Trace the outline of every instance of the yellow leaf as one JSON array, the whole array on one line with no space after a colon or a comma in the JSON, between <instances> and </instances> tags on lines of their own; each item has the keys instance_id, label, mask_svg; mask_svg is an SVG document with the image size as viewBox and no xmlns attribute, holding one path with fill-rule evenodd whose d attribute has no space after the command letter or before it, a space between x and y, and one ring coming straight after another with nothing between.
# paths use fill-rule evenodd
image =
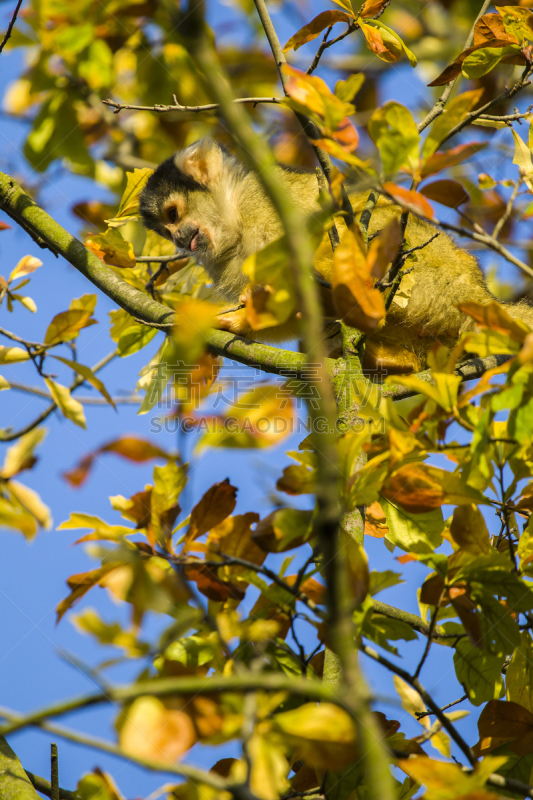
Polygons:
<instances>
[{"instance_id":1,"label":"yellow leaf","mask_svg":"<svg viewBox=\"0 0 533 800\"><path fill-rule=\"evenodd\" d=\"M337 706L327 703L307 703L295 709L275 715L273 724L288 740L291 746L295 747L294 760L301 760L317 769L341 770L356 759L357 754L355 725L348 713Z\"/></svg>"},{"instance_id":2,"label":"yellow leaf","mask_svg":"<svg viewBox=\"0 0 533 800\"><path fill-rule=\"evenodd\" d=\"M37 525L34 516L25 510L16 500L16 498L12 498L12 503L8 498L0 496L0 526L4 526L17 529L23 534L26 539L31 540L34 538L37 532Z\"/></svg>"},{"instance_id":3,"label":"yellow leaf","mask_svg":"<svg viewBox=\"0 0 533 800\"><path fill-rule=\"evenodd\" d=\"M401 678L394 674L393 679L395 688L401 700L402 707L424 727L428 730L431 726L429 715L425 716L418 720L417 713L425 713L427 709L419 693Z\"/></svg>"},{"instance_id":4,"label":"yellow leaf","mask_svg":"<svg viewBox=\"0 0 533 800\"><path fill-rule=\"evenodd\" d=\"M8 280L10 282L18 278L20 278L33 272L39 267L42 266L42 261L35 257L30 255L26 255L18 263L11 273Z\"/></svg>"},{"instance_id":5,"label":"yellow leaf","mask_svg":"<svg viewBox=\"0 0 533 800\"><path fill-rule=\"evenodd\" d=\"M148 168L136 168L131 172L126 173L126 187L120 202L116 217L122 217L128 215L133 215L137 213L140 193L141 193L147 180L154 171Z\"/></svg>"},{"instance_id":6,"label":"yellow leaf","mask_svg":"<svg viewBox=\"0 0 533 800\"><path fill-rule=\"evenodd\" d=\"M19 347L0 346L0 364L8 364L26 361L31 357L26 350Z\"/></svg>"},{"instance_id":7,"label":"yellow leaf","mask_svg":"<svg viewBox=\"0 0 533 800\"><path fill-rule=\"evenodd\" d=\"M476 764L473 774L465 774L460 766L456 764L437 761L424 756L419 756L399 761L398 765L405 773L428 789L431 797L435 800L450 800L475 793L477 800L488 800L496 796L488 792L483 792L488 777L506 761L508 757L486 757L483 762Z\"/></svg>"},{"instance_id":8,"label":"yellow leaf","mask_svg":"<svg viewBox=\"0 0 533 800\"><path fill-rule=\"evenodd\" d=\"M45 344L54 344L71 340L77 337L81 329L96 324L96 320L91 319L91 312L81 309L75 309L71 308L54 316L47 329L44 340Z\"/></svg>"},{"instance_id":9,"label":"yellow leaf","mask_svg":"<svg viewBox=\"0 0 533 800\"><path fill-rule=\"evenodd\" d=\"M11 299L16 300L22 304L22 305L33 313L37 312L37 306L33 299L28 296L19 295L18 293L11 293Z\"/></svg>"},{"instance_id":10,"label":"yellow leaf","mask_svg":"<svg viewBox=\"0 0 533 800\"><path fill-rule=\"evenodd\" d=\"M37 521L40 527L48 530L51 529L52 521L50 510L42 501L38 494L28 487L12 479L9 483L10 492L15 496L18 501Z\"/></svg>"},{"instance_id":11,"label":"yellow leaf","mask_svg":"<svg viewBox=\"0 0 533 800\"><path fill-rule=\"evenodd\" d=\"M22 436L15 444L8 448L3 467L0 474L2 478L8 479L25 469L30 469L36 461L33 452L35 448L44 438L46 434L46 429L38 427Z\"/></svg>"},{"instance_id":12,"label":"yellow leaf","mask_svg":"<svg viewBox=\"0 0 533 800\"><path fill-rule=\"evenodd\" d=\"M169 700L164 702L155 697L140 697L134 701L128 709L122 712L117 723L121 748L133 755L161 762L174 763L196 743L197 735L191 718L180 706L180 701Z\"/></svg>"},{"instance_id":13,"label":"yellow leaf","mask_svg":"<svg viewBox=\"0 0 533 800\"><path fill-rule=\"evenodd\" d=\"M208 446L221 447L267 447L279 442L291 433L294 413L289 391L277 384L275 385L260 385L240 397L238 401L227 409L222 420L215 419L198 441L197 448L202 449Z\"/></svg>"},{"instance_id":14,"label":"yellow leaf","mask_svg":"<svg viewBox=\"0 0 533 800\"><path fill-rule=\"evenodd\" d=\"M248 751L251 763L250 787L253 794L263 800L275 800L284 795L289 787L288 775L290 768L284 752L285 748L274 739L270 739L255 732L251 737L248 744Z\"/></svg>"},{"instance_id":15,"label":"yellow leaf","mask_svg":"<svg viewBox=\"0 0 533 800\"><path fill-rule=\"evenodd\" d=\"M77 362L57 356L52 356L55 358L65 364L83 377L100 392L109 403L116 409L114 402L101 380L96 377L96 376L90 368Z\"/></svg>"},{"instance_id":16,"label":"yellow leaf","mask_svg":"<svg viewBox=\"0 0 533 800\"><path fill-rule=\"evenodd\" d=\"M12 387L10 385L9 383L4 377L0 375L0 391L6 390Z\"/></svg>"},{"instance_id":17,"label":"yellow leaf","mask_svg":"<svg viewBox=\"0 0 533 800\"><path fill-rule=\"evenodd\" d=\"M82 404L71 396L70 390L66 387L59 384L49 378L45 378L45 382L55 403L63 414L77 425L86 429L86 422Z\"/></svg>"},{"instance_id":18,"label":"yellow leaf","mask_svg":"<svg viewBox=\"0 0 533 800\"><path fill-rule=\"evenodd\" d=\"M136 266L134 249L132 244L124 239L120 231L110 227L104 234L90 234L85 241L85 246L106 263L106 264L120 268L133 268Z\"/></svg>"}]
</instances>

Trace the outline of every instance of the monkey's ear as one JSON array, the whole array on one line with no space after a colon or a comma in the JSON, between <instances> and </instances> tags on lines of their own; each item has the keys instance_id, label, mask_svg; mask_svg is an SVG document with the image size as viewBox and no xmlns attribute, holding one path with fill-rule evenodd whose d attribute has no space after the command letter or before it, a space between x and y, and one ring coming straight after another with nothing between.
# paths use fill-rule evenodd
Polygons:
<instances>
[{"instance_id":1,"label":"monkey's ear","mask_svg":"<svg viewBox=\"0 0 533 800\"><path fill-rule=\"evenodd\" d=\"M175 163L184 172L189 175L199 183L207 186L219 177L222 170L224 159L224 153L216 142L207 138L201 140L187 148L176 156Z\"/></svg>"}]
</instances>

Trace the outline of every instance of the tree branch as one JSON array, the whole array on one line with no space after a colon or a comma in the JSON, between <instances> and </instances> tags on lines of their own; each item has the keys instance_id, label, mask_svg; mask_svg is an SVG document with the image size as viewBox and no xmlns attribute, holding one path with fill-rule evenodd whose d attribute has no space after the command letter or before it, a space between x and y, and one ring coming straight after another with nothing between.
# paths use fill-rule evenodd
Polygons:
<instances>
[{"instance_id":1,"label":"tree branch","mask_svg":"<svg viewBox=\"0 0 533 800\"><path fill-rule=\"evenodd\" d=\"M7 742L0 736L0 797L6 800L40 800L35 790L16 755Z\"/></svg>"},{"instance_id":2,"label":"tree branch","mask_svg":"<svg viewBox=\"0 0 533 800\"><path fill-rule=\"evenodd\" d=\"M114 113L116 114L123 110L135 110L148 111L160 113L172 112L172 111L196 113L211 111L219 111L220 107L218 103L212 103L203 105L191 106L184 106L178 103L174 95L175 105L168 105L156 104L153 106L147 106L122 104L109 99L102 100L102 103L114 109ZM281 103L282 98L274 97L249 97L245 98L235 98L232 102L243 104L277 104Z\"/></svg>"},{"instance_id":3,"label":"tree branch","mask_svg":"<svg viewBox=\"0 0 533 800\"><path fill-rule=\"evenodd\" d=\"M482 116L491 107L505 100L511 99L515 95L531 83L528 79L533 72L533 67L529 63L525 68L519 81L514 86L509 89L505 89L496 97L489 101L483 106L476 110L468 113L461 121L454 126L444 139L440 142L439 147L450 139L470 124L476 119Z\"/></svg>"},{"instance_id":4,"label":"tree branch","mask_svg":"<svg viewBox=\"0 0 533 800\"><path fill-rule=\"evenodd\" d=\"M287 63L278 37L270 17L265 0L253 0L270 46L278 71L279 76L285 95L288 96L287 87L287 77L282 70L282 66ZM314 123L304 115L294 112L305 134L311 142L321 138L320 132ZM316 145L312 146L329 186L332 163L328 153ZM346 222L349 226L354 218L352 206L343 185L341 189L344 210L346 215Z\"/></svg>"},{"instance_id":5,"label":"tree branch","mask_svg":"<svg viewBox=\"0 0 533 800\"><path fill-rule=\"evenodd\" d=\"M418 131L420 133L435 119L443 113L444 108L459 77L459 75L445 86L443 93L437 102L418 126ZM491 4L492 0L484 0L483 4L473 24L464 46L463 50L467 49L471 44L473 40L475 27L477 23Z\"/></svg>"},{"instance_id":6,"label":"tree branch","mask_svg":"<svg viewBox=\"0 0 533 800\"><path fill-rule=\"evenodd\" d=\"M34 787L37 791L49 797L52 797L52 787L50 782L44 778L33 773L28 770L25 770L27 776ZM75 792L60 788L59 791L59 796L60 800L79 800L79 795Z\"/></svg>"},{"instance_id":7,"label":"tree branch","mask_svg":"<svg viewBox=\"0 0 533 800\"><path fill-rule=\"evenodd\" d=\"M317 680L294 678L281 673L256 673L249 672L238 675L228 676L219 674L208 677L198 676L158 679L125 686L110 687L104 692L88 694L57 702L33 712L18 717L2 727L0 735L7 735L32 725L39 724L48 718L57 717L70 712L103 704L108 702L122 704L141 696L167 697L216 692L285 691L296 696L305 698L309 701L326 701L345 707L345 703L334 687L330 687Z\"/></svg>"},{"instance_id":8,"label":"tree branch","mask_svg":"<svg viewBox=\"0 0 533 800\"><path fill-rule=\"evenodd\" d=\"M457 731L446 715L442 712L440 708L420 683L417 678L412 676L407 672L376 652L371 648L362 643L357 646L364 654L383 666L391 672L399 676L418 692L426 705L430 708L445 729L472 765L476 764L476 759L471 749Z\"/></svg>"},{"instance_id":9,"label":"tree branch","mask_svg":"<svg viewBox=\"0 0 533 800\"><path fill-rule=\"evenodd\" d=\"M17 4L9 24L5 35L0 45L0 54L4 48L11 36L20 8L22 4L23 0L18 0Z\"/></svg>"},{"instance_id":10,"label":"tree branch","mask_svg":"<svg viewBox=\"0 0 533 800\"><path fill-rule=\"evenodd\" d=\"M432 224L436 227L454 232L459 235L481 243L487 247L500 255L523 271L528 277L533 277L533 269L524 262L517 258L491 235L485 232L482 233L469 230L456 225L438 220L437 218L429 219L423 214L419 208L404 201L396 195L394 196L381 188L382 193L388 197L392 202L408 212L423 220Z\"/></svg>"}]
</instances>

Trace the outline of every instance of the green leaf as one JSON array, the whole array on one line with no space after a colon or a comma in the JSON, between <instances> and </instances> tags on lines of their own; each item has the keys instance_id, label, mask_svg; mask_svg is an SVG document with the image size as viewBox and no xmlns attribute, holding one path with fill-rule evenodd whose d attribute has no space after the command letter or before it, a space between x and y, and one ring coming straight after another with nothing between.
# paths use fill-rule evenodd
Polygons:
<instances>
[{"instance_id":1,"label":"green leaf","mask_svg":"<svg viewBox=\"0 0 533 800\"><path fill-rule=\"evenodd\" d=\"M56 34L54 38L54 43L57 49L65 53L78 54L93 41L95 36L95 29L93 24L89 23L78 25L71 25L65 27Z\"/></svg>"},{"instance_id":2,"label":"green leaf","mask_svg":"<svg viewBox=\"0 0 533 800\"><path fill-rule=\"evenodd\" d=\"M335 87L334 93L343 103L351 103L363 84L366 76L362 73L351 74L346 80L339 80Z\"/></svg>"},{"instance_id":3,"label":"green leaf","mask_svg":"<svg viewBox=\"0 0 533 800\"><path fill-rule=\"evenodd\" d=\"M118 340L117 352L120 357L126 357L144 348L155 336L158 332L157 328L151 327L137 323L130 323L122 332Z\"/></svg>"},{"instance_id":4,"label":"green leaf","mask_svg":"<svg viewBox=\"0 0 533 800\"><path fill-rule=\"evenodd\" d=\"M365 617L361 631L361 635L371 640L384 649L391 653L398 655L397 648L389 644L388 639L409 641L418 639L416 632L406 623L400 620L389 618L374 611L374 613Z\"/></svg>"},{"instance_id":5,"label":"green leaf","mask_svg":"<svg viewBox=\"0 0 533 800\"><path fill-rule=\"evenodd\" d=\"M411 66L415 67L417 63L417 59L413 52L407 47L399 35L393 30L384 24L379 20L372 20L366 19L365 24L379 29L384 43L390 47L402 51L407 57Z\"/></svg>"},{"instance_id":6,"label":"green leaf","mask_svg":"<svg viewBox=\"0 0 533 800\"><path fill-rule=\"evenodd\" d=\"M74 92L59 90L55 90L47 101L43 104L24 145L24 154L33 168L39 172L44 172L53 161L62 158L66 158L82 172L91 170L93 164L85 142L84 136L80 128L75 109L78 99Z\"/></svg>"},{"instance_id":7,"label":"green leaf","mask_svg":"<svg viewBox=\"0 0 533 800\"><path fill-rule=\"evenodd\" d=\"M405 511L384 498L380 496L379 501L386 516L389 529L386 537L391 542L407 552L420 553L430 553L442 543L441 534L444 528L444 519L440 508L423 513L417 514Z\"/></svg>"},{"instance_id":8,"label":"green leaf","mask_svg":"<svg viewBox=\"0 0 533 800\"><path fill-rule=\"evenodd\" d=\"M78 71L80 76L86 80L90 88L96 91L111 86L114 74L113 69L113 54L107 42L102 39L97 39L90 44L85 58L78 62Z\"/></svg>"},{"instance_id":9,"label":"green leaf","mask_svg":"<svg viewBox=\"0 0 533 800\"><path fill-rule=\"evenodd\" d=\"M494 699L498 699L501 695L503 687L503 678L501 671L505 657L492 655L480 650L469 642L466 636L458 642L455 648L454 659L454 665L458 681L463 685L472 703L477 706Z\"/></svg>"},{"instance_id":10,"label":"green leaf","mask_svg":"<svg viewBox=\"0 0 533 800\"><path fill-rule=\"evenodd\" d=\"M507 699L522 706L533 713L533 650L531 636L528 631L523 631L520 635L520 644L516 649L506 672L506 681Z\"/></svg>"},{"instance_id":11,"label":"green leaf","mask_svg":"<svg viewBox=\"0 0 533 800\"><path fill-rule=\"evenodd\" d=\"M417 126L408 108L394 101L390 101L374 112L368 124L368 130L370 135L380 152L384 174L389 177L393 175L411 159L417 158L418 152L419 135Z\"/></svg>"},{"instance_id":12,"label":"green leaf","mask_svg":"<svg viewBox=\"0 0 533 800\"><path fill-rule=\"evenodd\" d=\"M370 571L370 580L369 591L372 597L373 596L382 591L393 586L406 582L402 578L401 573L397 573L390 570L386 570L381 572L375 571Z\"/></svg>"},{"instance_id":13,"label":"green leaf","mask_svg":"<svg viewBox=\"0 0 533 800\"><path fill-rule=\"evenodd\" d=\"M434 154L437 150L439 145L455 125L463 119L475 106L483 94L483 90L479 89L475 89L463 93L448 103L443 112L432 124L423 146L423 157L427 158Z\"/></svg>"},{"instance_id":14,"label":"green leaf","mask_svg":"<svg viewBox=\"0 0 533 800\"><path fill-rule=\"evenodd\" d=\"M489 47L476 50L468 55L463 61L461 70L463 75L467 78L474 80L479 78L491 71L506 55L517 54L521 51L519 46L512 45L505 47Z\"/></svg>"},{"instance_id":15,"label":"green leaf","mask_svg":"<svg viewBox=\"0 0 533 800\"><path fill-rule=\"evenodd\" d=\"M124 630L118 622L112 623L106 623L99 615L95 609L87 608L80 613L71 615L71 620L74 625L80 632L92 635L101 645L111 645L123 648L130 657L139 657L146 654L149 649L149 644L139 641L134 632Z\"/></svg>"}]
</instances>

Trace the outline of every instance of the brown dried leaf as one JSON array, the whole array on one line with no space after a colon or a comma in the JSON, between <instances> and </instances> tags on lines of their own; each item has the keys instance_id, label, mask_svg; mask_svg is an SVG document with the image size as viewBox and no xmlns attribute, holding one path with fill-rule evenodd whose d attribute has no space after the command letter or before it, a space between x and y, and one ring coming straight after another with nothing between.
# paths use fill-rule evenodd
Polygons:
<instances>
[{"instance_id":1,"label":"brown dried leaf","mask_svg":"<svg viewBox=\"0 0 533 800\"><path fill-rule=\"evenodd\" d=\"M343 11L337 10L328 10L321 13L290 38L283 48L283 53L292 49L296 50L304 44L317 38L322 31L338 22L343 22L350 24L353 20L353 16Z\"/></svg>"},{"instance_id":2,"label":"brown dried leaf","mask_svg":"<svg viewBox=\"0 0 533 800\"><path fill-rule=\"evenodd\" d=\"M224 481L214 484L204 495L192 510L189 528L186 535L185 548L193 541L219 524L229 516L235 508L237 488L231 485L227 477Z\"/></svg>"}]
</instances>

